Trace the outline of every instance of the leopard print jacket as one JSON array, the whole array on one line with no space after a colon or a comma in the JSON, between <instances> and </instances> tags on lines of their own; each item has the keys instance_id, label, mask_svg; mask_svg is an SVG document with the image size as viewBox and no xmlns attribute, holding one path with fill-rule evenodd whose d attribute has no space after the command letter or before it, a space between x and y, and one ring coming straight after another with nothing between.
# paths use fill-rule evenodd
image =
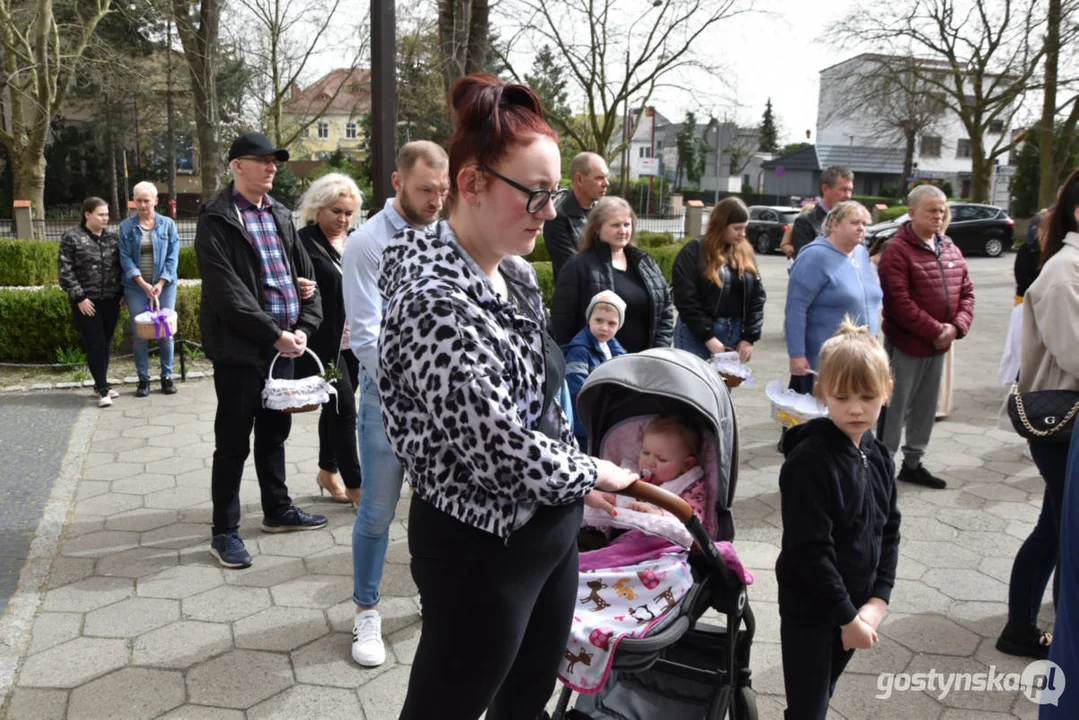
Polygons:
<instances>
[{"instance_id":1,"label":"leopard print jacket","mask_svg":"<svg viewBox=\"0 0 1079 720\"><path fill-rule=\"evenodd\" d=\"M569 423L559 409L561 443L536 431L542 410L545 367L541 334L547 331L535 318L543 318L541 295L532 268L520 257L507 256L499 266L507 281L525 289L534 318L497 297L487 277L458 243L447 223L441 222L429 233L408 228L393 239L383 255L379 288L387 303L381 327L377 376L386 435L412 481L415 494L455 519L505 539L511 534L520 506L565 504L580 500L595 486L597 470L593 461L577 449Z\"/></svg>"}]
</instances>

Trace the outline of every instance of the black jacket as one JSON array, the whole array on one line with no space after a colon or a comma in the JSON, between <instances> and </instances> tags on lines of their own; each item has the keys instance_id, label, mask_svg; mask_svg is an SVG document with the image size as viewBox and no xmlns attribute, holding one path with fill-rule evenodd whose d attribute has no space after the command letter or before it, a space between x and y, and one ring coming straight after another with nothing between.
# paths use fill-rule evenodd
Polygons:
<instances>
[{"instance_id":1,"label":"black jacket","mask_svg":"<svg viewBox=\"0 0 1079 720\"><path fill-rule=\"evenodd\" d=\"M195 246L201 278L200 326L205 353L210 360L226 364L255 366L264 373L274 352L272 347L282 333L271 316L263 307L263 283L260 258L239 218L232 200L232 184L221 190L203 206L196 229ZM272 212L294 284L297 277L314 278L314 268L298 237L288 209L274 201ZM319 327L322 317L320 296L317 290L308 300L300 299L300 311L295 329L303 330L310 338Z\"/></svg>"},{"instance_id":2,"label":"black jacket","mask_svg":"<svg viewBox=\"0 0 1079 720\"><path fill-rule=\"evenodd\" d=\"M1016 252L1013 269L1016 285L1016 295L1022 297L1037 278L1040 272L1041 249L1036 236L1033 242L1027 240Z\"/></svg>"},{"instance_id":3,"label":"black jacket","mask_svg":"<svg viewBox=\"0 0 1079 720\"><path fill-rule=\"evenodd\" d=\"M614 271L611 260L610 245L598 240L592 248L580 252L567 263L557 281L551 303L551 319L555 338L561 346L569 343L586 324L585 312L593 296L603 290L614 290ZM654 260L642 250L634 246L626 246L627 267L635 268L645 284L650 300L649 323L649 335L652 339L650 347L670 347L673 341L674 317L670 291L661 270Z\"/></svg>"},{"instance_id":4,"label":"black jacket","mask_svg":"<svg viewBox=\"0 0 1079 720\"><path fill-rule=\"evenodd\" d=\"M324 364L337 361L346 320L342 289L341 256L325 236L317 224L309 224L298 231L298 235L314 269L313 279L317 282L321 301L322 321L315 333L308 338L308 345ZM297 359L296 370L297 377L314 374L318 370L314 362L308 355ZM345 372L346 368L340 367L341 372Z\"/></svg>"},{"instance_id":5,"label":"black jacket","mask_svg":"<svg viewBox=\"0 0 1079 720\"><path fill-rule=\"evenodd\" d=\"M791 243L796 255L803 247L822 235L822 224L828 213L819 202L811 210L803 212L796 217L791 234Z\"/></svg>"},{"instance_id":6,"label":"black jacket","mask_svg":"<svg viewBox=\"0 0 1079 720\"><path fill-rule=\"evenodd\" d=\"M718 287L704 275L702 251L702 238L698 237L686 244L675 258L672 274L673 300L680 319L702 343L714 337L713 326L724 295L729 289L731 278L731 269L725 264L719 274L724 287ZM746 271L742 277L744 285L742 319L742 339L752 343L759 341L762 331L764 306L766 299L765 289L757 274Z\"/></svg>"},{"instance_id":7,"label":"black jacket","mask_svg":"<svg viewBox=\"0 0 1079 720\"><path fill-rule=\"evenodd\" d=\"M862 436L860 450L831 420L821 417L787 431L782 444L785 458L779 477L783 526L782 547L776 566L780 615L801 622L837 627L853 621L860 606L873 596L888 602L895 580L900 534L893 460L886 447L869 432Z\"/></svg>"},{"instance_id":8,"label":"black jacket","mask_svg":"<svg viewBox=\"0 0 1079 720\"><path fill-rule=\"evenodd\" d=\"M556 217L545 222L543 228L544 242L551 260L554 280L557 281L563 267L577 252L579 240L587 218L587 210L582 208L573 192L566 193L558 208Z\"/></svg>"},{"instance_id":9,"label":"black jacket","mask_svg":"<svg viewBox=\"0 0 1079 720\"><path fill-rule=\"evenodd\" d=\"M88 297L96 301L121 295L121 273L117 235L106 228L98 238L80 225L65 232L61 238L58 259L58 274L59 284L73 302L77 303Z\"/></svg>"}]
</instances>

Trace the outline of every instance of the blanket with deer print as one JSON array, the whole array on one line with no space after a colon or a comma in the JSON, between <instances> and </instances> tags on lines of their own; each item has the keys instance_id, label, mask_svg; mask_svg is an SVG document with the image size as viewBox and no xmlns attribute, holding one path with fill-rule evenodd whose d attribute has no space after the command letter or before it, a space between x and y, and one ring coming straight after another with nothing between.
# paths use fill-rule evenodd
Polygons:
<instances>
[{"instance_id":1,"label":"blanket with deer print","mask_svg":"<svg viewBox=\"0 0 1079 720\"><path fill-rule=\"evenodd\" d=\"M597 693L606 682L616 647L624 637L641 637L658 622L665 613L676 605L693 585L693 579L684 551L637 563L631 566L589 570L580 573L579 589L571 633L559 670L559 678L575 691L587 694Z\"/></svg>"}]
</instances>

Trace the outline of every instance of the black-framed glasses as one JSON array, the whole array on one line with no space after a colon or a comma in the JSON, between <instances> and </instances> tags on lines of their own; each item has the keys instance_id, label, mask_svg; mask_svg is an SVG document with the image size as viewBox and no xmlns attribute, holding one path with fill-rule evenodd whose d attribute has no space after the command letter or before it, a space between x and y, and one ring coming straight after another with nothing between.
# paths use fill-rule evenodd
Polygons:
<instances>
[{"instance_id":1,"label":"black-framed glasses","mask_svg":"<svg viewBox=\"0 0 1079 720\"><path fill-rule=\"evenodd\" d=\"M480 170L495 176L510 186L524 193L528 196L526 203L526 212L533 214L540 212L548 202L557 198L565 192L564 188L558 187L551 189L531 189L502 175L486 166L480 166Z\"/></svg>"}]
</instances>

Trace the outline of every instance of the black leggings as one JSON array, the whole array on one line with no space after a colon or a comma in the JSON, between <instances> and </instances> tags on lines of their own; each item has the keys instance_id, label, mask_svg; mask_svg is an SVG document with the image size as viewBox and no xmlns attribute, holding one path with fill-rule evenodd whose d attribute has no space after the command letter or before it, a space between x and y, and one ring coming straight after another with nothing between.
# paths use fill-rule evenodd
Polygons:
<instances>
[{"instance_id":1,"label":"black leggings","mask_svg":"<svg viewBox=\"0 0 1079 720\"><path fill-rule=\"evenodd\" d=\"M845 668L853 654L854 650L843 650L840 627L803 625L781 618L781 651L787 707L784 720L826 720L829 702L838 678Z\"/></svg>"},{"instance_id":2,"label":"black leggings","mask_svg":"<svg viewBox=\"0 0 1079 720\"><path fill-rule=\"evenodd\" d=\"M109 389L107 377L112 342L120 311L120 296L102 299L92 299L95 310L94 316L84 315L73 300L71 304L74 323L81 335L88 365L94 381L94 391L100 395L106 394Z\"/></svg>"},{"instance_id":3,"label":"black leggings","mask_svg":"<svg viewBox=\"0 0 1079 720\"><path fill-rule=\"evenodd\" d=\"M318 427L319 437L319 468L332 473L340 472L346 488L359 488L361 484L361 474L358 454L357 433L356 390L358 383L358 361L350 350L342 350L334 362L342 374L336 382L337 395L324 404L321 410Z\"/></svg>"},{"instance_id":4,"label":"black leggings","mask_svg":"<svg viewBox=\"0 0 1079 720\"><path fill-rule=\"evenodd\" d=\"M576 539L583 513L583 503L555 507L541 506L530 520L504 543L502 539L458 521L414 495L410 507L408 533L412 574L418 586L423 607L423 629L412 668L401 720L476 720L486 710L488 720L537 720L553 692L559 663L568 641L578 586L578 557Z\"/></svg>"}]
</instances>

